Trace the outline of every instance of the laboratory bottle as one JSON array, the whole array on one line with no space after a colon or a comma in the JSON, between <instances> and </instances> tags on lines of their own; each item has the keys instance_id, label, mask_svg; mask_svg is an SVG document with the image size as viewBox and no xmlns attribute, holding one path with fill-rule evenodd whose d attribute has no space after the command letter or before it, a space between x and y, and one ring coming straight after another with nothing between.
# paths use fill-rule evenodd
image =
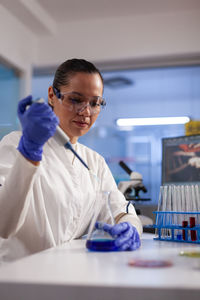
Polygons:
<instances>
[{"instance_id":1,"label":"laboratory bottle","mask_svg":"<svg viewBox=\"0 0 200 300\"><path fill-rule=\"evenodd\" d=\"M86 248L92 251L116 251L117 249L116 245L115 244L115 239L108 233L104 231L102 227L105 222L109 224L114 225L114 220L111 209L110 203L111 197L114 197L115 192L100 191L96 193L96 202L93 216L89 227L88 236L86 242Z\"/></svg>"}]
</instances>

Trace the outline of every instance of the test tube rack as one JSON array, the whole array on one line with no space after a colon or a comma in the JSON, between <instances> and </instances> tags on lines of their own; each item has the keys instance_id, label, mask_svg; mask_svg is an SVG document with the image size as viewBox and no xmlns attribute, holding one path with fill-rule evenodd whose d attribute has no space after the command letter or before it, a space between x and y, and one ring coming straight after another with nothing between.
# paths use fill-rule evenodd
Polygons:
<instances>
[{"instance_id":1,"label":"test tube rack","mask_svg":"<svg viewBox=\"0 0 200 300\"><path fill-rule=\"evenodd\" d=\"M156 222L153 226L155 229L155 236L154 240L177 242L191 243L200 244L200 212L193 211L191 212L164 211L163 211L155 211L154 214L156 214Z\"/></svg>"}]
</instances>

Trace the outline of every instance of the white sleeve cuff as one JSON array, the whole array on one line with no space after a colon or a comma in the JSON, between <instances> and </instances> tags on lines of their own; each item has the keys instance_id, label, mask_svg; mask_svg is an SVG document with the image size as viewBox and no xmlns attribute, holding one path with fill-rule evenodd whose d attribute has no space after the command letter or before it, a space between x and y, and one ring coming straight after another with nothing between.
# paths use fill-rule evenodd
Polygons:
<instances>
[{"instance_id":1,"label":"white sleeve cuff","mask_svg":"<svg viewBox=\"0 0 200 300\"><path fill-rule=\"evenodd\" d=\"M119 220L118 223L126 222L130 222L137 230L140 236L142 235L143 229L142 224L139 218L137 217L139 216L135 216L131 214L127 214L123 215Z\"/></svg>"}]
</instances>

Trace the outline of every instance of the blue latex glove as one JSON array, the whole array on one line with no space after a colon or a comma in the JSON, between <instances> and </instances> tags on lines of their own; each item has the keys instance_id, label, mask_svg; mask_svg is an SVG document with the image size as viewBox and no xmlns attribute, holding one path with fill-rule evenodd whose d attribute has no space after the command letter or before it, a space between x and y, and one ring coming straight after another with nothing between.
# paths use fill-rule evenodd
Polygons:
<instances>
[{"instance_id":1,"label":"blue latex glove","mask_svg":"<svg viewBox=\"0 0 200 300\"><path fill-rule=\"evenodd\" d=\"M137 229L128 222L123 222L115 225L105 224L107 223L96 222L95 227L98 229L102 229L106 232L110 234L114 239L115 237L115 244L119 251L132 250L130 251L135 250L141 246L141 243L139 235Z\"/></svg>"},{"instance_id":2,"label":"blue latex glove","mask_svg":"<svg viewBox=\"0 0 200 300\"><path fill-rule=\"evenodd\" d=\"M42 158L43 147L45 143L50 137L54 135L57 126L59 122L57 117L48 104L44 103L32 103L32 96L29 96L19 102L18 107L18 116L22 126L22 130L23 134L21 138L18 146L18 150L27 158L33 161L40 161ZM31 106L27 109L26 109L29 104Z\"/></svg>"}]
</instances>

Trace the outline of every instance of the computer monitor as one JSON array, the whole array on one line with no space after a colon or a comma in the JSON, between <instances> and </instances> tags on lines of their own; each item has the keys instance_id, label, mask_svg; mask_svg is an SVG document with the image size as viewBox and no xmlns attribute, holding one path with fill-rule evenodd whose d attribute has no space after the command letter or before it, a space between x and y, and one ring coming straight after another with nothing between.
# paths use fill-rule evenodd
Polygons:
<instances>
[{"instance_id":1,"label":"computer monitor","mask_svg":"<svg viewBox=\"0 0 200 300\"><path fill-rule=\"evenodd\" d=\"M162 139L162 185L169 184L200 184L200 135L193 135L191 136L185 136L165 138Z\"/></svg>"}]
</instances>

